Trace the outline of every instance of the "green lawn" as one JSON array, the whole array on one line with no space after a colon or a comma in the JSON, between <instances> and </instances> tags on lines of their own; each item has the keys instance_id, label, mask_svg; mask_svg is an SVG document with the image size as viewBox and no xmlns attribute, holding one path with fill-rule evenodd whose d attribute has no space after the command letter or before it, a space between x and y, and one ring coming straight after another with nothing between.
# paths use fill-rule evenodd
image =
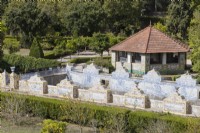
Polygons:
<instances>
[{"instance_id":1,"label":"green lawn","mask_svg":"<svg viewBox=\"0 0 200 133\"><path fill-rule=\"evenodd\" d=\"M34 121L29 120L31 119L27 119L27 122L29 123L25 123L21 125L15 125L10 121L6 119L1 119L0 117L0 133L40 133L41 129L41 124L38 123ZM29 122L31 121L31 123Z\"/></svg>"},{"instance_id":2,"label":"green lawn","mask_svg":"<svg viewBox=\"0 0 200 133\"><path fill-rule=\"evenodd\" d=\"M0 133L40 133L42 129L42 120L40 118L30 117L26 118L26 122L25 120L21 125L14 125L11 120L5 119L1 119L0 117ZM80 126L72 124L69 124L66 129L66 133L76 133L80 132ZM91 127L82 127L82 129L83 133L93 133L94 131L95 130Z\"/></svg>"},{"instance_id":3,"label":"green lawn","mask_svg":"<svg viewBox=\"0 0 200 133\"><path fill-rule=\"evenodd\" d=\"M30 50L28 49L20 49L20 51L16 52L16 54L25 56L28 55L29 55ZM4 54L9 54L7 49L4 49ZM44 53L51 51L49 50L43 50Z\"/></svg>"}]
</instances>

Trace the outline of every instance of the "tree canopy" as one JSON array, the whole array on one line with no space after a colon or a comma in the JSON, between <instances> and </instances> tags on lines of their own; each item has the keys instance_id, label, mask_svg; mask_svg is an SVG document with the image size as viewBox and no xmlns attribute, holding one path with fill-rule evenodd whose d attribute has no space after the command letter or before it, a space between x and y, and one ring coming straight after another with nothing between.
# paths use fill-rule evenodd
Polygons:
<instances>
[{"instance_id":1,"label":"tree canopy","mask_svg":"<svg viewBox=\"0 0 200 133\"><path fill-rule=\"evenodd\" d=\"M200 27L200 6L198 6L194 12L194 17L191 22L190 24L189 33L189 40L190 48L192 48L192 51L191 56L190 56L193 63L193 70L199 73L200 75L200 29L199 31Z\"/></svg>"},{"instance_id":2,"label":"tree canopy","mask_svg":"<svg viewBox=\"0 0 200 133\"><path fill-rule=\"evenodd\" d=\"M15 29L20 29L18 30L22 31L22 35L25 36L24 39L23 45L27 45L30 46L34 37L37 35L41 35L44 34L45 30L46 29L49 22L49 17L37 7L37 3L35 2L28 1L28 2L18 4L18 6L15 5L15 1L14 3L11 2L8 7L8 9L5 15L5 21L10 30Z\"/></svg>"},{"instance_id":3,"label":"tree canopy","mask_svg":"<svg viewBox=\"0 0 200 133\"><path fill-rule=\"evenodd\" d=\"M192 17L191 0L175 0L173 1L172 1L168 8L167 28L170 34L174 36L183 40L187 40L187 30L190 24L190 21Z\"/></svg>"},{"instance_id":4,"label":"tree canopy","mask_svg":"<svg viewBox=\"0 0 200 133\"><path fill-rule=\"evenodd\" d=\"M93 50L97 53L98 53L102 56L103 55L103 51L108 51L110 47L109 44L109 40L108 36L107 36L104 34L98 33L94 33L92 39L92 41L91 46Z\"/></svg>"}]
</instances>

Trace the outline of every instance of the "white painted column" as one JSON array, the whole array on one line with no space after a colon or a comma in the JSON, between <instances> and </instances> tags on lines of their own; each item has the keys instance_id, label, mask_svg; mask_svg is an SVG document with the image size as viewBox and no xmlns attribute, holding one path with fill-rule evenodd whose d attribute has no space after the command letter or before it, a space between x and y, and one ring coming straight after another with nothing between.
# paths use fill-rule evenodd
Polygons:
<instances>
[{"instance_id":1,"label":"white painted column","mask_svg":"<svg viewBox=\"0 0 200 133\"><path fill-rule=\"evenodd\" d=\"M145 66L146 62L146 54L140 54L141 56L141 64L144 64Z\"/></svg>"},{"instance_id":2,"label":"white painted column","mask_svg":"<svg viewBox=\"0 0 200 133\"><path fill-rule=\"evenodd\" d=\"M112 62L116 62L116 52L112 51L111 55L112 61Z\"/></svg>"},{"instance_id":3,"label":"white painted column","mask_svg":"<svg viewBox=\"0 0 200 133\"><path fill-rule=\"evenodd\" d=\"M167 60L167 55L168 54L164 53L162 55L162 64L166 64Z\"/></svg>"},{"instance_id":4,"label":"white painted column","mask_svg":"<svg viewBox=\"0 0 200 133\"><path fill-rule=\"evenodd\" d=\"M116 59L117 61L116 52L114 51L112 51L111 56L111 62L114 67L116 66Z\"/></svg>"},{"instance_id":5,"label":"white painted column","mask_svg":"<svg viewBox=\"0 0 200 133\"><path fill-rule=\"evenodd\" d=\"M128 51L127 58L127 63L132 63L132 53L129 53Z\"/></svg>"}]
</instances>

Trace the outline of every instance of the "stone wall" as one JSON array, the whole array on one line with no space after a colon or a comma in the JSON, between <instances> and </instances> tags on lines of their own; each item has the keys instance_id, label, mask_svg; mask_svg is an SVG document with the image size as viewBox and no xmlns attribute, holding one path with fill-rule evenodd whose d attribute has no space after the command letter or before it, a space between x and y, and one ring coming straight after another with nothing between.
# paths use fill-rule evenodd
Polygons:
<instances>
[{"instance_id":1,"label":"stone wall","mask_svg":"<svg viewBox=\"0 0 200 133\"><path fill-rule=\"evenodd\" d=\"M200 117L200 106L194 105L195 101L198 101L199 97L200 86L199 86L189 73L183 75L174 82L163 81L161 77L158 72L153 69L143 76L143 78L130 77L130 74L121 66L114 72L110 75L100 75L94 66L91 65L85 69L83 73L73 71L68 71L68 77L72 77L68 79L65 78L56 85L48 85L46 81L41 77L37 75L32 76L29 80L21 80L17 82L18 78L13 74L10 76L5 76L6 75L5 71L0 77L1 85L8 85L9 82L9 87L16 89L23 92L27 92L32 94L43 95L43 94L51 96L71 98L72 99L81 99L79 100L94 102L120 106L132 108L145 109L156 111L174 113L172 114L186 115L188 114ZM103 79L109 81L109 85L105 87L99 82ZM84 87L81 85L89 85L92 87ZM17 87L19 83L19 88L15 88L15 84ZM6 78L10 77L10 81ZM94 75L97 78L93 79Z\"/></svg>"},{"instance_id":2,"label":"stone wall","mask_svg":"<svg viewBox=\"0 0 200 133\"><path fill-rule=\"evenodd\" d=\"M163 111L165 112L169 112L175 114L190 114L191 112L190 105L189 107L189 102L188 102L176 92L177 93L172 94L168 97L163 100Z\"/></svg>"},{"instance_id":3,"label":"stone wall","mask_svg":"<svg viewBox=\"0 0 200 133\"><path fill-rule=\"evenodd\" d=\"M64 97L71 98L77 98L78 96L78 87L72 84L69 80L65 79L63 80L58 84L56 86L48 85L48 94L52 96Z\"/></svg>"},{"instance_id":4,"label":"stone wall","mask_svg":"<svg viewBox=\"0 0 200 133\"><path fill-rule=\"evenodd\" d=\"M125 97L125 105L126 107L137 108L142 108L140 109L148 108L150 107L149 103L149 99L148 98L141 90L136 87L134 88L129 92L124 95Z\"/></svg>"},{"instance_id":5,"label":"stone wall","mask_svg":"<svg viewBox=\"0 0 200 133\"><path fill-rule=\"evenodd\" d=\"M150 99L150 107L152 110L159 111L163 111L163 101L160 100Z\"/></svg>"},{"instance_id":6,"label":"stone wall","mask_svg":"<svg viewBox=\"0 0 200 133\"><path fill-rule=\"evenodd\" d=\"M112 102L112 95L111 90L107 89L106 90L103 86L99 85L98 86L88 89L89 90L83 89L79 89L78 92L78 98L81 100L94 102L101 103L108 103Z\"/></svg>"},{"instance_id":7,"label":"stone wall","mask_svg":"<svg viewBox=\"0 0 200 133\"><path fill-rule=\"evenodd\" d=\"M194 105L191 106L192 113L194 116L199 117L200 117L200 106Z\"/></svg>"},{"instance_id":8,"label":"stone wall","mask_svg":"<svg viewBox=\"0 0 200 133\"><path fill-rule=\"evenodd\" d=\"M123 95L115 94L111 95L113 96L113 103L114 105L123 106L125 105L125 96Z\"/></svg>"},{"instance_id":9,"label":"stone wall","mask_svg":"<svg viewBox=\"0 0 200 133\"><path fill-rule=\"evenodd\" d=\"M29 91L28 81L26 80L20 80L19 83L19 91L24 92L29 92L30 90Z\"/></svg>"},{"instance_id":10,"label":"stone wall","mask_svg":"<svg viewBox=\"0 0 200 133\"><path fill-rule=\"evenodd\" d=\"M40 77L37 75L33 76L28 80L28 88L30 93L37 94L47 94L48 92L48 86L47 81L44 80L44 78Z\"/></svg>"},{"instance_id":11,"label":"stone wall","mask_svg":"<svg viewBox=\"0 0 200 133\"><path fill-rule=\"evenodd\" d=\"M161 74L171 74L184 73L185 69L185 64L180 64L176 63L172 64L174 63L170 64L153 64L149 65L145 68L147 68L147 72L148 71L154 68L154 69L158 70Z\"/></svg>"}]
</instances>

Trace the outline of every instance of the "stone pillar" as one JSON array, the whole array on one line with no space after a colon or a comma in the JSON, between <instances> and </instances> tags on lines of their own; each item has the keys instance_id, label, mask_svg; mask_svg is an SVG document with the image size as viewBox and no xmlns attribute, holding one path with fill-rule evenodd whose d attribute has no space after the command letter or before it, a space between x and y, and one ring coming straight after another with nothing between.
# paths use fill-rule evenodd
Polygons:
<instances>
[{"instance_id":1,"label":"stone pillar","mask_svg":"<svg viewBox=\"0 0 200 133\"><path fill-rule=\"evenodd\" d=\"M19 89L19 76L13 72L10 74L10 89Z\"/></svg>"},{"instance_id":2,"label":"stone pillar","mask_svg":"<svg viewBox=\"0 0 200 133\"><path fill-rule=\"evenodd\" d=\"M111 56L111 62L114 67L116 67L116 52L114 51L112 51Z\"/></svg>"},{"instance_id":3,"label":"stone pillar","mask_svg":"<svg viewBox=\"0 0 200 133\"><path fill-rule=\"evenodd\" d=\"M147 73L150 69L150 54L145 54L145 73Z\"/></svg>"},{"instance_id":4,"label":"stone pillar","mask_svg":"<svg viewBox=\"0 0 200 133\"><path fill-rule=\"evenodd\" d=\"M184 53L179 53L179 64L184 65L186 64L186 54Z\"/></svg>"},{"instance_id":5,"label":"stone pillar","mask_svg":"<svg viewBox=\"0 0 200 133\"><path fill-rule=\"evenodd\" d=\"M144 54L140 54L141 56L141 64L144 64L145 66L146 62L146 55Z\"/></svg>"},{"instance_id":6,"label":"stone pillar","mask_svg":"<svg viewBox=\"0 0 200 133\"><path fill-rule=\"evenodd\" d=\"M132 63L132 53L128 53L127 60L128 63Z\"/></svg>"},{"instance_id":7,"label":"stone pillar","mask_svg":"<svg viewBox=\"0 0 200 133\"><path fill-rule=\"evenodd\" d=\"M167 62L167 55L168 54L164 53L162 55L162 64L166 64Z\"/></svg>"},{"instance_id":8,"label":"stone pillar","mask_svg":"<svg viewBox=\"0 0 200 133\"><path fill-rule=\"evenodd\" d=\"M1 87L6 87L7 83L7 73L5 69L4 72L2 74L2 80Z\"/></svg>"},{"instance_id":9,"label":"stone pillar","mask_svg":"<svg viewBox=\"0 0 200 133\"><path fill-rule=\"evenodd\" d=\"M132 53L128 52L127 55L127 64L126 62L124 66L128 69L129 73L132 73Z\"/></svg>"}]
</instances>

